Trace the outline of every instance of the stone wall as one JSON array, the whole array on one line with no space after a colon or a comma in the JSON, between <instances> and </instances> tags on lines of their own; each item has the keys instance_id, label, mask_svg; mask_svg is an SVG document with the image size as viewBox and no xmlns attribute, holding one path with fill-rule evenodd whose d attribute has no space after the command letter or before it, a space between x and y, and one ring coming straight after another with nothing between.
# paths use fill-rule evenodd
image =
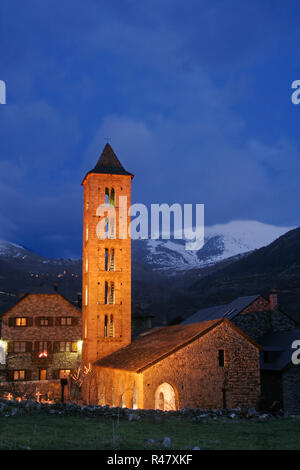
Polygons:
<instances>
[{"instance_id":1,"label":"stone wall","mask_svg":"<svg viewBox=\"0 0 300 470\"><path fill-rule=\"evenodd\" d=\"M296 323L282 312L278 310L270 311L272 310L266 310L262 311L249 311L245 313L237 315L232 321L237 326L249 336L254 340L258 342L261 337L269 333L273 332L277 332L284 331L294 328Z\"/></svg>"},{"instance_id":2,"label":"stone wall","mask_svg":"<svg viewBox=\"0 0 300 470\"><path fill-rule=\"evenodd\" d=\"M105 388L105 404L117 406L123 401L121 395L125 396L124 404L128 407L133 407L133 400L134 386L137 390L137 404L138 408L151 409L155 408L155 392L160 385L166 382L174 388L177 408L222 408L224 404L223 388L226 390L226 406L231 408L243 406L247 407L256 406L259 400L260 394L259 350L243 336L236 331L228 322L224 322L208 333L153 365L141 373L136 373L114 369L98 368L98 373L102 375L102 382ZM225 352L225 367L219 366L218 352L222 348ZM98 383L102 383L99 378Z\"/></svg>"}]
</instances>

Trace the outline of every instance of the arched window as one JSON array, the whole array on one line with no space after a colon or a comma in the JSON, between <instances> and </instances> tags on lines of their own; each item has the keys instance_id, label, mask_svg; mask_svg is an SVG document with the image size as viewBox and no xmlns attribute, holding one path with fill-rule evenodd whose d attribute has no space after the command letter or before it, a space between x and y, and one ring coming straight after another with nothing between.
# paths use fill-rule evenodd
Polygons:
<instances>
[{"instance_id":1,"label":"arched window","mask_svg":"<svg viewBox=\"0 0 300 470\"><path fill-rule=\"evenodd\" d=\"M105 252L105 271L108 271L109 263L109 251L106 247Z\"/></svg>"},{"instance_id":2,"label":"arched window","mask_svg":"<svg viewBox=\"0 0 300 470\"><path fill-rule=\"evenodd\" d=\"M106 280L105 285L105 304L106 304L110 303L108 301L108 283Z\"/></svg>"},{"instance_id":3,"label":"arched window","mask_svg":"<svg viewBox=\"0 0 300 470\"><path fill-rule=\"evenodd\" d=\"M105 188L105 205L108 206L109 204L109 188Z\"/></svg>"},{"instance_id":4,"label":"arched window","mask_svg":"<svg viewBox=\"0 0 300 470\"><path fill-rule=\"evenodd\" d=\"M114 188L111 189L110 200L110 205L114 207L115 205L115 193Z\"/></svg>"},{"instance_id":5,"label":"arched window","mask_svg":"<svg viewBox=\"0 0 300 470\"><path fill-rule=\"evenodd\" d=\"M109 335L110 337L114 337L114 319L112 314L110 317L109 331Z\"/></svg>"},{"instance_id":6,"label":"arched window","mask_svg":"<svg viewBox=\"0 0 300 470\"><path fill-rule=\"evenodd\" d=\"M109 238L115 238L115 217L113 216L111 216L109 222L110 227L108 228L110 228L109 233Z\"/></svg>"},{"instance_id":7,"label":"arched window","mask_svg":"<svg viewBox=\"0 0 300 470\"><path fill-rule=\"evenodd\" d=\"M115 294L114 283L112 282L110 286L110 295L109 302L110 304L114 304L115 302Z\"/></svg>"},{"instance_id":8,"label":"arched window","mask_svg":"<svg viewBox=\"0 0 300 470\"><path fill-rule=\"evenodd\" d=\"M107 216L105 219L105 238L109 238L109 220Z\"/></svg>"},{"instance_id":9,"label":"arched window","mask_svg":"<svg viewBox=\"0 0 300 470\"><path fill-rule=\"evenodd\" d=\"M115 269L115 251L113 247L110 252L110 271L114 271Z\"/></svg>"},{"instance_id":10,"label":"arched window","mask_svg":"<svg viewBox=\"0 0 300 470\"><path fill-rule=\"evenodd\" d=\"M104 320L104 337L107 337L108 335L108 319L107 315L105 315Z\"/></svg>"}]
</instances>

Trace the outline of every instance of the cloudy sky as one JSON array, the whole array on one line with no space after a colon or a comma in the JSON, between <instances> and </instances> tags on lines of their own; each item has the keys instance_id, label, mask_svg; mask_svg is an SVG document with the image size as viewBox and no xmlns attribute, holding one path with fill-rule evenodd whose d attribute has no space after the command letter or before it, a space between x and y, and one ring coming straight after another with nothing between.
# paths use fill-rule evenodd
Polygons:
<instances>
[{"instance_id":1,"label":"cloudy sky","mask_svg":"<svg viewBox=\"0 0 300 470\"><path fill-rule=\"evenodd\" d=\"M236 219L254 220L277 225L299 225L300 175L300 107L291 103L291 83L300 77L300 2L296 0L222 0L44 0L28 1L0 0L0 77L7 85L7 104L0 107L0 238L22 244L46 256L80 257L82 228L82 178L95 164L109 135L111 144L126 169L136 175L133 184L133 201L141 203L205 203L205 224L224 223Z\"/></svg>"}]
</instances>

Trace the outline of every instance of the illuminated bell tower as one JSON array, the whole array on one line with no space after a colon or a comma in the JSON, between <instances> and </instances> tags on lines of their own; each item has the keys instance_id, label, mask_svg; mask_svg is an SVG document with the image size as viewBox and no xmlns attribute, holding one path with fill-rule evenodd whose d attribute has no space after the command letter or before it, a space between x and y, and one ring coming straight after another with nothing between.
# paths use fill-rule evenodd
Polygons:
<instances>
[{"instance_id":1,"label":"illuminated bell tower","mask_svg":"<svg viewBox=\"0 0 300 470\"><path fill-rule=\"evenodd\" d=\"M134 176L125 170L109 144L107 143L94 169L88 172L82 183L84 190L83 240L82 313L83 334L82 361L83 366L92 365L97 360L131 343L131 240L128 231L130 220L128 212L131 202L131 181ZM104 219L105 233L104 237L99 237L96 230ZM115 218L108 213L99 213L100 206L104 209L114 208ZM127 198L127 209L125 212L121 202Z\"/></svg>"}]
</instances>

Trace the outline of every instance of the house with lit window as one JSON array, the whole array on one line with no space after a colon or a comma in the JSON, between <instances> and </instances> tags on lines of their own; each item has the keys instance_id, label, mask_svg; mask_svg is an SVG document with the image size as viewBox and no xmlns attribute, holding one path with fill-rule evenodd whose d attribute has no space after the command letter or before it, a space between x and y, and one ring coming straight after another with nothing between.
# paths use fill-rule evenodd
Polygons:
<instances>
[{"instance_id":1,"label":"house with lit window","mask_svg":"<svg viewBox=\"0 0 300 470\"><path fill-rule=\"evenodd\" d=\"M57 292L52 294L39 294L35 293L23 295L14 306L2 315L0 367L0 389L9 391L12 384L17 391L19 383L20 391L26 385L27 390L31 384L32 392L37 391L54 397L60 394L60 379L69 377L70 373L81 365L81 338L82 332L81 311Z\"/></svg>"}]
</instances>

